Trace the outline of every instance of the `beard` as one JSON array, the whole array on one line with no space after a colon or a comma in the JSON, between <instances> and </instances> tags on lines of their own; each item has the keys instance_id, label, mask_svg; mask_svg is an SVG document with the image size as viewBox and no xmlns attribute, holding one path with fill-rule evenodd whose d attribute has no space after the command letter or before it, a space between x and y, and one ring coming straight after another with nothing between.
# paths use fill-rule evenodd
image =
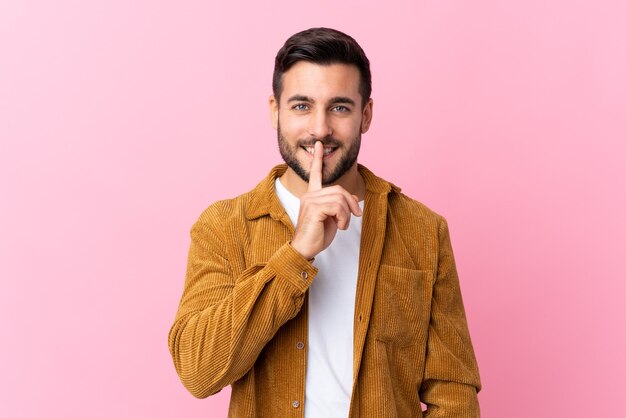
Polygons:
<instances>
[{"instance_id":1,"label":"beard","mask_svg":"<svg viewBox=\"0 0 626 418\"><path fill-rule=\"evenodd\" d=\"M310 171L306 171L296 156L297 151L303 146L313 146L317 140L322 142L324 146L338 147L335 152L345 149L344 145L339 141L331 136L320 138L313 137L303 140L299 140L295 146L290 146L286 139L282 134L280 128L280 123L278 123L277 132L278 143L280 154L287 165L304 181L308 183ZM325 185L333 184L345 174L355 163L360 149L361 135L360 133L352 142L349 148L342 153L333 171L327 172L325 162L322 171L322 184Z\"/></svg>"}]
</instances>

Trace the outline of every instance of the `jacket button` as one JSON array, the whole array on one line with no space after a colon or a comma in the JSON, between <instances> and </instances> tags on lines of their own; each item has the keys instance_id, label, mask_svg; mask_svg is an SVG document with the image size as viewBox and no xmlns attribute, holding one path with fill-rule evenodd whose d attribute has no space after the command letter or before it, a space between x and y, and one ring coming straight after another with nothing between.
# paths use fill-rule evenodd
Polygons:
<instances>
[{"instance_id":1,"label":"jacket button","mask_svg":"<svg viewBox=\"0 0 626 418\"><path fill-rule=\"evenodd\" d=\"M300 350L304 348L305 346L306 345L302 342L300 341L296 343L296 348Z\"/></svg>"},{"instance_id":2,"label":"jacket button","mask_svg":"<svg viewBox=\"0 0 626 418\"><path fill-rule=\"evenodd\" d=\"M301 278L306 280L308 277L308 273L306 271L302 271L300 275L301 275Z\"/></svg>"},{"instance_id":3,"label":"jacket button","mask_svg":"<svg viewBox=\"0 0 626 418\"><path fill-rule=\"evenodd\" d=\"M294 408L298 408L300 405L299 401L295 400L292 403L292 407Z\"/></svg>"}]
</instances>

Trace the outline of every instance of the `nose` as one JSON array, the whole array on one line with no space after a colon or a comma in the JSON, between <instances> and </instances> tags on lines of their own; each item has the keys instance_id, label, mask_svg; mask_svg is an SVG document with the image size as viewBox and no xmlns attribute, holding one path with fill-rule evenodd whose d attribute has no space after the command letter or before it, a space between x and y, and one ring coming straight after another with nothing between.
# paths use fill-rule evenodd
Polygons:
<instances>
[{"instance_id":1,"label":"nose","mask_svg":"<svg viewBox=\"0 0 626 418\"><path fill-rule=\"evenodd\" d=\"M311 113L308 125L308 133L313 137L321 139L328 136L332 136L332 129L330 124L330 120L329 116L325 110L320 109Z\"/></svg>"}]
</instances>

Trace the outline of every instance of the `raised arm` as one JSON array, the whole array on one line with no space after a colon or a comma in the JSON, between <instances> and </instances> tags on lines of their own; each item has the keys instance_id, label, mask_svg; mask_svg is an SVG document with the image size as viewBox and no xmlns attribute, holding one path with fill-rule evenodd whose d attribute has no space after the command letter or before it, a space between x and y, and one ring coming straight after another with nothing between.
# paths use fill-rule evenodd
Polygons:
<instances>
[{"instance_id":1,"label":"raised arm","mask_svg":"<svg viewBox=\"0 0 626 418\"><path fill-rule=\"evenodd\" d=\"M234 274L228 259L228 253L221 225L222 217L216 205L205 212L201 218L192 228L186 280L183 293L175 320L169 334L169 348L177 371L184 385L196 397L203 398L215 393L240 378L251 369L261 351L285 322L296 316L302 306L305 292L318 270L287 243L280 247L265 264L252 266L239 275Z\"/></svg>"},{"instance_id":2,"label":"raised arm","mask_svg":"<svg viewBox=\"0 0 626 418\"><path fill-rule=\"evenodd\" d=\"M234 273L227 254L241 251L241 243L227 242L224 231L224 216L220 211L220 205L212 205L192 228L186 282L176 319L169 335L169 347L178 373L183 383L195 397L205 397L236 381L251 369L260 353L284 323L296 316L302 307L305 293L317 273L317 269L308 260L314 257L331 243L338 229L347 229L351 213L361 216L358 199L339 186L322 188L323 145L318 141L315 146L308 192L302 197L298 222L291 242L286 242L264 264L254 265L239 274Z\"/></svg>"}]
</instances>

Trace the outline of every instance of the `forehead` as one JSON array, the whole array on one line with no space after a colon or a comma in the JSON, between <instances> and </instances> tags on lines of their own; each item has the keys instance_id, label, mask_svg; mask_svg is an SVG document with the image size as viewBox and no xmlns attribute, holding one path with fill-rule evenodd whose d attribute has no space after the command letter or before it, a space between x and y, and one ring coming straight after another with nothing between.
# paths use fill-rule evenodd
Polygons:
<instances>
[{"instance_id":1,"label":"forehead","mask_svg":"<svg viewBox=\"0 0 626 418\"><path fill-rule=\"evenodd\" d=\"M356 103L360 103L360 95L359 90L360 74L358 68L354 65L336 63L336 64L321 65L304 61L300 61L293 65L288 71L283 74L281 100L286 99L294 95L301 95L309 97L317 101L323 101L340 96L352 98Z\"/></svg>"}]
</instances>

